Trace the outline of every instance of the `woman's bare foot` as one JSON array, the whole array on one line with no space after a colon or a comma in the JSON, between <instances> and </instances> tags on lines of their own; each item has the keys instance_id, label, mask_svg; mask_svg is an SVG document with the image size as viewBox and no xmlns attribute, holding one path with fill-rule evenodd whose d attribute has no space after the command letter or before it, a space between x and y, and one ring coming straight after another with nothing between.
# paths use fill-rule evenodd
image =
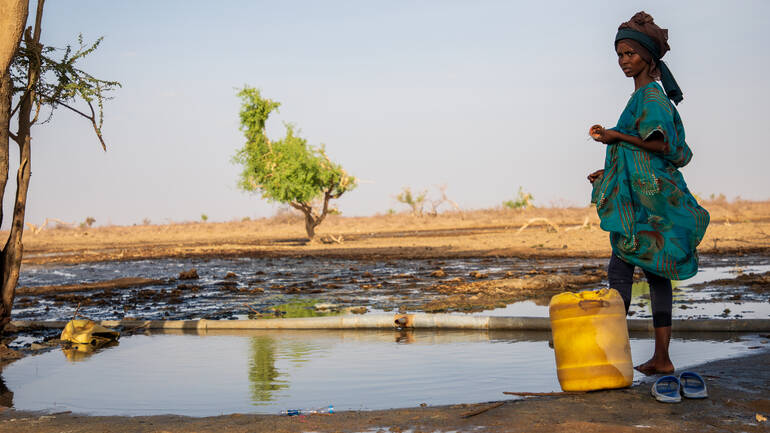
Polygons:
<instances>
[{"instance_id":1,"label":"woman's bare foot","mask_svg":"<svg viewBox=\"0 0 770 433\"><path fill-rule=\"evenodd\" d=\"M644 363L634 367L638 371L646 375L662 374L666 374L673 373L675 370L673 363L669 360L657 360L653 358L648 361Z\"/></svg>"},{"instance_id":2,"label":"woman's bare foot","mask_svg":"<svg viewBox=\"0 0 770 433\"><path fill-rule=\"evenodd\" d=\"M658 327L654 329L655 337L655 348L654 353L651 359L644 363L633 368L646 375L661 374L667 374L672 373L676 370L669 356L669 347L671 335L671 326L666 327Z\"/></svg>"}]
</instances>

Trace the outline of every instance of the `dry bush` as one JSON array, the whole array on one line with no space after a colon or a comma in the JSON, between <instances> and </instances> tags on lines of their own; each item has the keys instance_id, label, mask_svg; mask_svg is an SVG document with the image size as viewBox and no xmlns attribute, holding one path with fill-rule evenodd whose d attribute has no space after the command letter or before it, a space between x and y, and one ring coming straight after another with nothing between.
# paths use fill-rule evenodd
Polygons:
<instances>
[{"instance_id":1,"label":"dry bush","mask_svg":"<svg viewBox=\"0 0 770 433\"><path fill-rule=\"evenodd\" d=\"M267 219L267 223L271 225L289 224L293 224L304 223L304 216L298 211L288 206L280 206L276 211L273 216Z\"/></svg>"}]
</instances>

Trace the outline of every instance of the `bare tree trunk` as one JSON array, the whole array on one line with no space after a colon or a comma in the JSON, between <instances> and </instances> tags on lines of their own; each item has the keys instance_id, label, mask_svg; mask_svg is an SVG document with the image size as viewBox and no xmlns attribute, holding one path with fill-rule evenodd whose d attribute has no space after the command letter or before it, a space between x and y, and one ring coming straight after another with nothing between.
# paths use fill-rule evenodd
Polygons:
<instances>
[{"instance_id":1,"label":"bare tree trunk","mask_svg":"<svg viewBox=\"0 0 770 433\"><path fill-rule=\"evenodd\" d=\"M315 235L315 228L317 224L311 213L306 213L305 216L305 226L307 235L309 240L312 241Z\"/></svg>"},{"instance_id":2,"label":"bare tree trunk","mask_svg":"<svg viewBox=\"0 0 770 433\"><path fill-rule=\"evenodd\" d=\"M303 212L305 219L305 225L306 231L309 241L312 241L315 235L315 229L325 218L328 213L328 207L330 199L334 198L338 198L338 196L333 196L331 192L333 187L329 186L329 190L325 191L320 215L314 212L311 205L307 203L291 203L291 206Z\"/></svg>"},{"instance_id":3,"label":"bare tree trunk","mask_svg":"<svg viewBox=\"0 0 770 433\"><path fill-rule=\"evenodd\" d=\"M8 177L9 163L9 148L10 116L12 100L12 83L9 71L10 65L19 45L28 13L28 0L0 0L0 228L3 222L3 209L2 205Z\"/></svg>"},{"instance_id":4,"label":"bare tree trunk","mask_svg":"<svg viewBox=\"0 0 770 433\"><path fill-rule=\"evenodd\" d=\"M2 303L0 310L0 329L4 328L10 320L23 252L22 238L24 225L25 211L28 189L31 172L31 115L36 96L35 89L39 77L40 67L40 34L44 0L38 0L34 31L34 34L28 28L25 34L25 43L27 47L35 55L29 62L27 89L21 99L18 117L18 129L15 139L20 148L20 161L17 176L17 188L9 237L0 254L0 264L2 268L2 284L0 288Z\"/></svg>"},{"instance_id":5,"label":"bare tree trunk","mask_svg":"<svg viewBox=\"0 0 770 433\"><path fill-rule=\"evenodd\" d=\"M297 202L291 202L289 205L302 212L305 218L305 226L307 235L309 241L312 241L315 235L314 229L317 225L316 220L313 214L313 210L311 205L307 203Z\"/></svg>"},{"instance_id":6,"label":"bare tree trunk","mask_svg":"<svg viewBox=\"0 0 770 433\"><path fill-rule=\"evenodd\" d=\"M12 82L9 74L4 74L0 80L0 227L2 227L3 219L3 206L4 194L8 179L9 163L10 114L12 101ZM0 268L0 280L2 280L2 271Z\"/></svg>"},{"instance_id":7,"label":"bare tree trunk","mask_svg":"<svg viewBox=\"0 0 770 433\"><path fill-rule=\"evenodd\" d=\"M28 0L0 0L0 70L4 77L7 72L9 66L17 50L23 31L26 22L28 11Z\"/></svg>"}]
</instances>

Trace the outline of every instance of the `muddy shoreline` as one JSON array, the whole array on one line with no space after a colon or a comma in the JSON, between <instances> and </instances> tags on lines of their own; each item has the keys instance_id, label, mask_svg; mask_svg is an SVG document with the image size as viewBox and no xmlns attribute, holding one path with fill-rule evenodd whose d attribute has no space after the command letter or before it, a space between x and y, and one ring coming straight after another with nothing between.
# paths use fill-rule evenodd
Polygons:
<instances>
[{"instance_id":1,"label":"muddy shoreline","mask_svg":"<svg viewBox=\"0 0 770 433\"><path fill-rule=\"evenodd\" d=\"M546 307L552 295L562 292L606 287L606 272L603 260L574 257L567 259L523 259L513 258L349 260L306 257L302 259L220 259L117 262L28 268L21 281L14 309L14 320L69 320L74 312L96 320L159 320L234 319L280 317L309 317L332 314L378 312L482 313L526 301ZM683 283L676 293L677 314L687 318L704 318L709 314L738 319L747 311L756 310L747 317L764 318L757 303L770 301L770 293L761 286L770 274L770 261L765 256L749 255L729 258L708 255L703 257L704 271L700 284ZM640 292L629 314L635 317L648 317L644 310L650 296ZM733 303L714 314L702 309L705 305L726 302ZM108 280L103 279L117 275L132 275ZM722 277L715 285L707 282ZM749 271L764 272L753 276Z\"/></svg>"}]
</instances>

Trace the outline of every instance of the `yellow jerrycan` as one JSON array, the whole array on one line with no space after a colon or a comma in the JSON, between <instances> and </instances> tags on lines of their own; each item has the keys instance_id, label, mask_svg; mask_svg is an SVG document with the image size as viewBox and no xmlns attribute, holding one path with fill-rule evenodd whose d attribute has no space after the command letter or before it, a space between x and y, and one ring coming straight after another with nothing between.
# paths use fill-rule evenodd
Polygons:
<instances>
[{"instance_id":1,"label":"yellow jerrycan","mask_svg":"<svg viewBox=\"0 0 770 433\"><path fill-rule=\"evenodd\" d=\"M567 292L556 295L550 301L549 310L558 378L563 391L586 391L629 387L633 382L633 369L624 303L619 293L613 289L594 290L575 293Z\"/></svg>"},{"instance_id":2,"label":"yellow jerrycan","mask_svg":"<svg viewBox=\"0 0 770 433\"><path fill-rule=\"evenodd\" d=\"M119 338L120 333L111 329L101 326L90 320L82 320L78 319L69 321L62 332L60 339L77 344L91 345L95 347L104 345Z\"/></svg>"}]
</instances>

